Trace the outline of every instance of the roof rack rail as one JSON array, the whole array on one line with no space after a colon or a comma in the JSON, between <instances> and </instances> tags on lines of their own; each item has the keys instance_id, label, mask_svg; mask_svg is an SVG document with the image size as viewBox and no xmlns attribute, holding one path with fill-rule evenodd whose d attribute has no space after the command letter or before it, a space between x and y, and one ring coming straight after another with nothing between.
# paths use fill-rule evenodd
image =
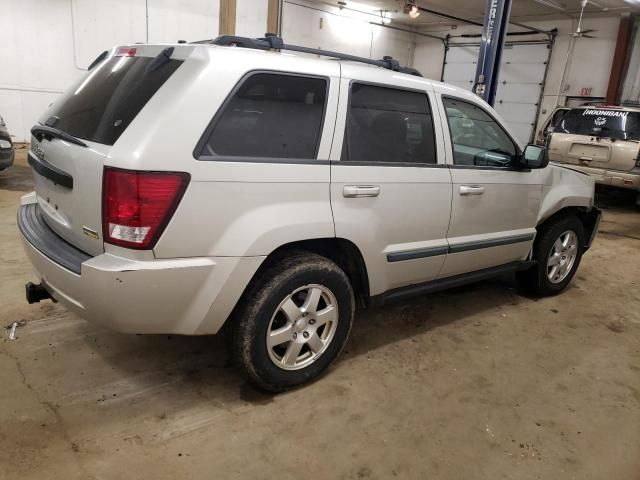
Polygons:
<instances>
[{"instance_id":1,"label":"roof rack rail","mask_svg":"<svg viewBox=\"0 0 640 480\"><path fill-rule=\"evenodd\" d=\"M284 50L330 57L336 59L352 61L382 67L390 70L422 77L422 75L418 70L411 67L404 66L400 66L399 62L390 56L384 56L382 60L377 60L336 52L294 45L285 44L281 37L270 33L266 33L264 38L253 38L230 35L223 35L211 40L200 41L195 43L208 43L221 46L234 46L262 50Z\"/></svg>"}]
</instances>

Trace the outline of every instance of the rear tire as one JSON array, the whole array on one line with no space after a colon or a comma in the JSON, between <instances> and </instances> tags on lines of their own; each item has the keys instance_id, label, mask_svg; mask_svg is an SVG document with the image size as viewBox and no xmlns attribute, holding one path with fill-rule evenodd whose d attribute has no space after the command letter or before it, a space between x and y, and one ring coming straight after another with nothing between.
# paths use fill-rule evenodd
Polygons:
<instances>
[{"instance_id":1,"label":"rear tire","mask_svg":"<svg viewBox=\"0 0 640 480\"><path fill-rule=\"evenodd\" d=\"M573 278L581 261L585 236L583 223L576 217L572 216L563 216L551 221L542 227L537 236L533 249L532 259L536 264L529 269L516 273L516 279L525 292L538 296L549 296L557 294L564 290Z\"/></svg>"},{"instance_id":2,"label":"rear tire","mask_svg":"<svg viewBox=\"0 0 640 480\"><path fill-rule=\"evenodd\" d=\"M233 336L232 344L234 358L253 385L263 390L274 392L281 392L307 382L321 375L338 356L347 341L352 325L355 305L353 292L347 276L335 263L317 254L296 251L264 270L244 294L241 303L232 320Z\"/></svg>"}]
</instances>

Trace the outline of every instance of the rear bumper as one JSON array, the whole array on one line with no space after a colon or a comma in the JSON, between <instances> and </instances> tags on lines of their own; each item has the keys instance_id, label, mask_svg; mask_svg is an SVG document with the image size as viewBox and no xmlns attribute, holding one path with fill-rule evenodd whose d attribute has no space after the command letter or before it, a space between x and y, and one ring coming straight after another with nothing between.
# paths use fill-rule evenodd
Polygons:
<instances>
[{"instance_id":1,"label":"rear bumper","mask_svg":"<svg viewBox=\"0 0 640 480\"><path fill-rule=\"evenodd\" d=\"M44 225L33 226L39 206L31 204L21 206L18 217L23 246L39 280L55 299L81 317L114 330L127 333L150 334L166 333L192 335L216 333L224 323L264 257L205 257L141 261L124 258L108 253L82 259L76 271L60 262L60 244L45 236L56 235ZM42 229L35 238L36 227Z\"/></svg>"},{"instance_id":2,"label":"rear bumper","mask_svg":"<svg viewBox=\"0 0 640 480\"><path fill-rule=\"evenodd\" d=\"M623 171L609 170L589 167L565 164L561 162L557 162L562 165L566 165L573 169L580 171L594 178L595 182L599 184L640 191L640 167L627 172Z\"/></svg>"}]
</instances>

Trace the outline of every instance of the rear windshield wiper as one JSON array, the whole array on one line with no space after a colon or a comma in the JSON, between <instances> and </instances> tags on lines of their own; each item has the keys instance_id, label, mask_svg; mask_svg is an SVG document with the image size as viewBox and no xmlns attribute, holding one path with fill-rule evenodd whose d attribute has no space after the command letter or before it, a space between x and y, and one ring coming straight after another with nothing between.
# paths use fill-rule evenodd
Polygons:
<instances>
[{"instance_id":1,"label":"rear windshield wiper","mask_svg":"<svg viewBox=\"0 0 640 480\"><path fill-rule=\"evenodd\" d=\"M34 135L40 142L44 138L50 140L53 138L57 138L68 142L77 145L84 147L88 147L88 145L79 139L67 133L55 128L49 126L41 125L35 125L31 130L31 134Z\"/></svg>"}]
</instances>

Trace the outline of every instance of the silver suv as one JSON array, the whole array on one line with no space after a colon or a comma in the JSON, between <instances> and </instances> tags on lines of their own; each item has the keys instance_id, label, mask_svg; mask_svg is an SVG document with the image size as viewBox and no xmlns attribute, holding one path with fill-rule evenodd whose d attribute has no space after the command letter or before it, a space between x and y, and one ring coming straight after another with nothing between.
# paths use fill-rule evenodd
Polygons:
<instances>
[{"instance_id":1,"label":"silver suv","mask_svg":"<svg viewBox=\"0 0 640 480\"><path fill-rule=\"evenodd\" d=\"M522 146L492 108L468 91L423 78L389 58L377 61L283 44L279 38L251 39L222 37L206 43L167 45L130 45L116 48L96 61L92 69L52 105L33 129L29 161L34 171L35 191L23 197L17 218L24 246L39 280L26 286L28 302L54 298L82 317L115 330L132 333L214 334L228 326L237 360L254 385L278 392L315 378L335 360L348 338L356 306L377 305L514 271L525 290L538 295L558 294L570 282L596 231L600 213L593 205L594 181L589 177L562 167L548 166L543 147ZM292 50L334 58L322 59L288 53Z\"/></svg>"}]
</instances>

